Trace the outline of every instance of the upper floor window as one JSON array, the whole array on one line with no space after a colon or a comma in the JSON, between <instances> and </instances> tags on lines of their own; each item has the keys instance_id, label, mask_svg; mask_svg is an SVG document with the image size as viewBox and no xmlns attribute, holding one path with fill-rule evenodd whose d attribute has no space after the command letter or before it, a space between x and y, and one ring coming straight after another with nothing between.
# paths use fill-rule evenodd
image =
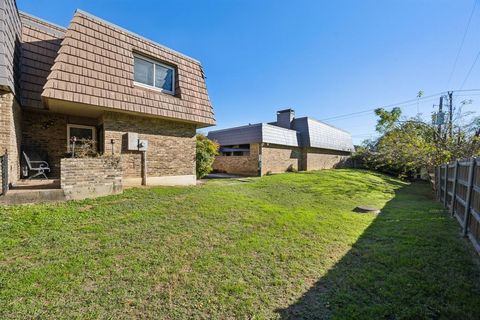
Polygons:
<instances>
[{"instance_id":1,"label":"upper floor window","mask_svg":"<svg viewBox=\"0 0 480 320\"><path fill-rule=\"evenodd\" d=\"M153 60L135 55L134 58L134 81L136 85L151 87L156 88L160 90L165 93L174 94L175 77L175 72L174 68Z\"/></svg>"}]
</instances>

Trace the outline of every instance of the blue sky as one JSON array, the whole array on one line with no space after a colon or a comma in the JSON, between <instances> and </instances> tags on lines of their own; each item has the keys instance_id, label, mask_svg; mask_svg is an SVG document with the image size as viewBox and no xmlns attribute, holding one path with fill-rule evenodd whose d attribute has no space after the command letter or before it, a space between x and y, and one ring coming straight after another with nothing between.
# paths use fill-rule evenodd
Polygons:
<instances>
[{"instance_id":1,"label":"blue sky","mask_svg":"<svg viewBox=\"0 0 480 320\"><path fill-rule=\"evenodd\" d=\"M371 112L342 118L330 118L415 98L418 91L423 90L426 96L447 90L460 88L480 48L480 0L476 8L450 83L449 78L475 0L457 0L295 1L250 1L204 0L200 1L106 0L17 0L18 9L66 27L77 7L202 61L206 73L208 89L214 107L218 129L233 126L274 120L276 110L288 107L294 108L298 116L308 115L350 131L356 144L373 135L376 117ZM438 96L402 107L406 115L415 115L418 109L427 119ZM480 110L480 91L460 94L454 99L457 103L464 99L474 99L473 104L464 107L465 111ZM480 89L480 58L462 89Z\"/></svg>"}]
</instances>

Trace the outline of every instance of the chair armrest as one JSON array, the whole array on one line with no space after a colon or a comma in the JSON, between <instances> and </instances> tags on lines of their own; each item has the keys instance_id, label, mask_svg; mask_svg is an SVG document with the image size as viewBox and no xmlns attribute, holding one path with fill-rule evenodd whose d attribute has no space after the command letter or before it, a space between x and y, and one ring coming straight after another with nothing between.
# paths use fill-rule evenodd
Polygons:
<instances>
[{"instance_id":1,"label":"chair armrest","mask_svg":"<svg viewBox=\"0 0 480 320\"><path fill-rule=\"evenodd\" d=\"M38 164L40 168L49 168L49 164L45 161L31 161L29 162L33 165L34 164Z\"/></svg>"}]
</instances>

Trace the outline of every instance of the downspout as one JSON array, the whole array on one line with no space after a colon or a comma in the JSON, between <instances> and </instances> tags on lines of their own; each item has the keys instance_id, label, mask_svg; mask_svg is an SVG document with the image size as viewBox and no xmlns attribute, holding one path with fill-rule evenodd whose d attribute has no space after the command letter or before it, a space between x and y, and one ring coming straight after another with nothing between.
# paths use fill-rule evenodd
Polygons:
<instances>
[{"instance_id":1,"label":"downspout","mask_svg":"<svg viewBox=\"0 0 480 320\"><path fill-rule=\"evenodd\" d=\"M263 143L259 143L258 160L258 174L261 178L262 174L262 166L263 168L262 161L262 151Z\"/></svg>"}]
</instances>

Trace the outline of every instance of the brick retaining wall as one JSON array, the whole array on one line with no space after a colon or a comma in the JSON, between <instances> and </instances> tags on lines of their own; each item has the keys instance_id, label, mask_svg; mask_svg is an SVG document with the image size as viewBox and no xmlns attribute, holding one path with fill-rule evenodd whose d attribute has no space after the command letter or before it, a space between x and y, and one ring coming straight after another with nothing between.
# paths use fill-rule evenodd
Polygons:
<instances>
[{"instance_id":1,"label":"brick retaining wall","mask_svg":"<svg viewBox=\"0 0 480 320\"><path fill-rule=\"evenodd\" d=\"M68 200L73 199L81 199L120 193L123 191L122 176L123 173L121 167L120 159L116 157L101 157L97 158L67 158L61 159L61 188L64 190L65 196Z\"/></svg>"}]
</instances>

